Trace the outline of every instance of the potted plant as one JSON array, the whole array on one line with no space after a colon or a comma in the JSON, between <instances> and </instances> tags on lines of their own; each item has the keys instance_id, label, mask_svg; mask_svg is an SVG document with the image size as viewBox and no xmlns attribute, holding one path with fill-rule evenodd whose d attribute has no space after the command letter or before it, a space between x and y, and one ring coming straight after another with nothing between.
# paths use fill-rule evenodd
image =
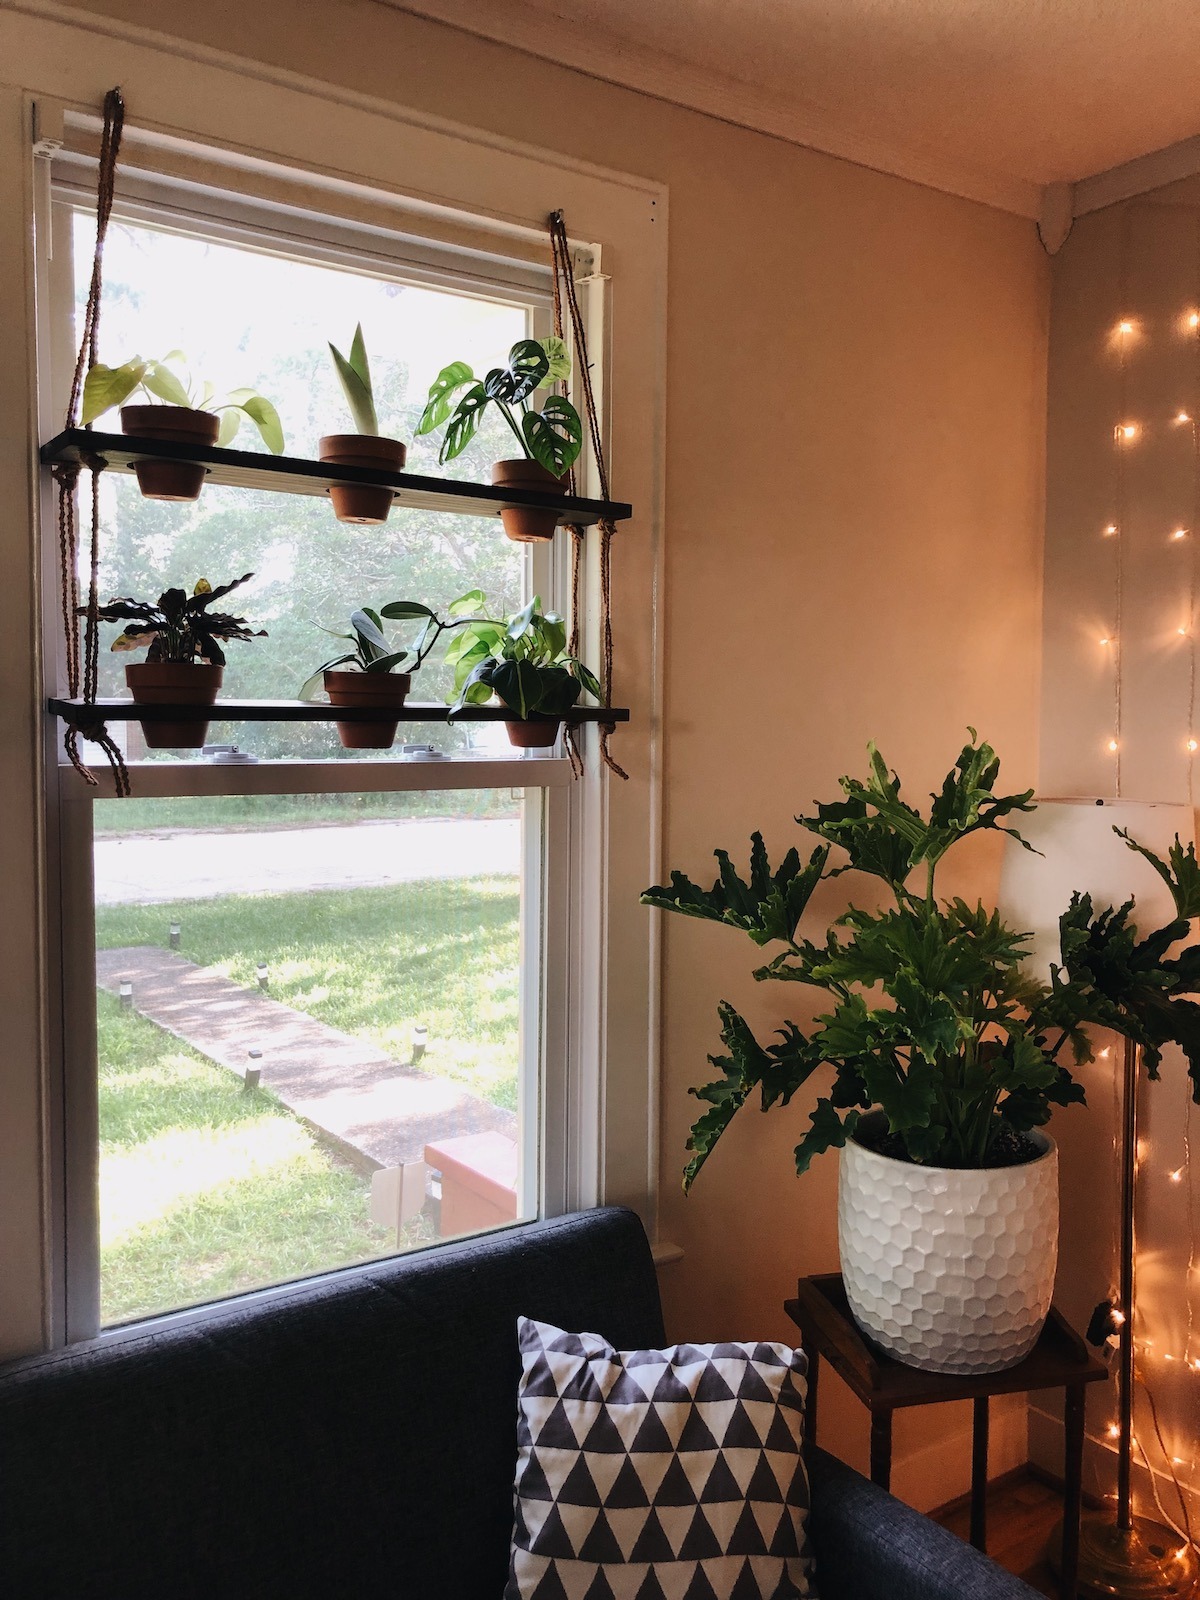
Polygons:
<instances>
[{"instance_id":1,"label":"potted plant","mask_svg":"<svg viewBox=\"0 0 1200 1600\"><path fill-rule=\"evenodd\" d=\"M400 715L412 681L446 625L427 607L418 602L402 601L390 603L376 610L365 606L351 613L349 634L323 630L353 646L317 669L300 689L300 699L312 699L323 685L333 706L376 708L381 714L378 720L336 722L342 746L349 749L390 748L395 738ZM424 618L424 625L412 651L392 648L383 631L383 620ZM394 670L404 662L411 663L403 673Z\"/></svg>"},{"instance_id":2,"label":"potted plant","mask_svg":"<svg viewBox=\"0 0 1200 1600\"><path fill-rule=\"evenodd\" d=\"M555 337L542 340L524 339L511 346L506 366L493 368L480 380L466 362L456 361L443 369L430 388L428 402L415 431L422 436L444 427L439 464L457 458L471 442L489 405L494 405L514 435L521 450L519 458L497 461L492 468L492 483L517 490L564 496L567 474L581 453L583 434L581 419L571 402L560 395L549 396L539 410L531 404L537 389L568 378L572 363L563 341ZM514 506L500 509L507 537L521 543L552 538L561 513L552 505L544 507Z\"/></svg>"},{"instance_id":3,"label":"potted plant","mask_svg":"<svg viewBox=\"0 0 1200 1600\"><path fill-rule=\"evenodd\" d=\"M540 598L535 596L520 612L500 620L487 616L482 592L474 591L454 603L456 607L476 606L484 613L464 618L456 625L461 629L447 647L446 660L455 670L453 716L468 705L483 705L495 697L514 714L506 723L510 742L518 748L548 748L555 743L564 714L577 702L583 689L600 700L600 683L582 661L566 652L566 623L555 613L542 611Z\"/></svg>"},{"instance_id":4,"label":"potted plant","mask_svg":"<svg viewBox=\"0 0 1200 1600\"><path fill-rule=\"evenodd\" d=\"M123 433L134 437L172 442L187 446L228 446L237 435L243 415L253 422L268 450L279 455L285 446L279 416L273 404L251 388L234 389L220 399L207 381L198 391L184 370L182 375L171 367L186 360L178 349L160 360L132 359L115 368L98 363L91 367L84 382L81 419L85 427L114 407L119 406ZM152 459L133 463L142 494L148 498L173 501L192 501L199 497L207 469L202 463ZM140 389L147 403L127 406L125 401Z\"/></svg>"},{"instance_id":5,"label":"potted plant","mask_svg":"<svg viewBox=\"0 0 1200 1600\"><path fill-rule=\"evenodd\" d=\"M719 1006L725 1054L709 1058L720 1075L692 1091L707 1107L690 1132L687 1190L734 1116L757 1089L763 1109L786 1105L816 1071L829 1067L833 1077L794 1153L798 1173L831 1146L842 1150L838 1205L842 1273L851 1310L869 1336L906 1364L938 1371L985 1373L1015 1365L1033 1348L1050 1304L1057 1255L1057 1150L1043 1130L1053 1106L1084 1102L1084 1095L1061 1056L1090 1060L1086 1025L1110 1028L1137 1040L1152 1078L1165 1041L1182 1042L1200 1084L1200 1007L1180 996L1200 990L1200 944L1169 955L1200 908L1200 876L1192 849L1174 848L1169 865L1130 840L1172 887L1180 917L1139 940L1129 920L1134 904L1096 912L1088 895L1075 894L1060 921L1061 960L1045 985L1025 968L1028 938L981 905L937 896L937 868L950 849L980 830L999 830L1025 843L1005 819L1033 809L1032 792L996 794L999 762L973 734L926 814L912 807L874 746L868 779L842 778L845 797L797 820L823 841L804 863L794 848L773 872L760 834L754 834L748 882L719 849L720 877L707 892L679 873L642 895L644 904L740 928L759 946L783 946L754 976L803 983L831 997L832 1006L805 1029L787 1021L766 1047L730 1004ZM876 879L887 891L882 910L848 909L817 944L799 934L800 920L818 884L850 870ZM830 867L834 846L846 857Z\"/></svg>"},{"instance_id":6,"label":"potted plant","mask_svg":"<svg viewBox=\"0 0 1200 1600\"><path fill-rule=\"evenodd\" d=\"M221 643L267 636L264 630L252 630L243 618L211 610L212 605L254 576L249 573L213 589L206 579L199 580L190 595L182 588L168 588L154 604L118 597L96 611L99 620L126 625L110 649L119 653L147 647L146 661L126 666L126 680L135 701L144 704L212 705L222 685L225 659ZM146 744L151 748L196 748L204 746L209 718L183 717L168 721L142 722Z\"/></svg>"},{"instance_id":7,"label":"potted plant","mask_svg":"<svg viewBox=\"0 0 1200 1600\"><path fill-rule=\"evenodd\" d=\"M319 460L341 466L362 467L396 473L404 470L407 448L401 441L380 435L365 344L361 324L356 327L348 358L330 342L331 356L357 431L351 434L324 435L319 442ZM374 525L386 520L395 494L386 486L355 484L332 484L329 492L338 521Z\"/></svg>"}]
</instances>

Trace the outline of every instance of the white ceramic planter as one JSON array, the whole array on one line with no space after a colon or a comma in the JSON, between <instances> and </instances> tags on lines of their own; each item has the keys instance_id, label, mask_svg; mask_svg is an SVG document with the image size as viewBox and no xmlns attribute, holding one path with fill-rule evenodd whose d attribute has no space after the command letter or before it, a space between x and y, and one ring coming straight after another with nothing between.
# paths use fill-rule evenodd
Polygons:
<instances>
[{"instance_id":1,"label":"white ceramic planter","mask_svg":"<svg viewBox=\"0 0 1200 1600\"><path fill-rule=\"evenodd\" d=\"M1057 1148L1046 1134L1029 1135L1044 1153L1023 1165L985 1170L963 1170L917 1165L880 1155L851 1140L841 1152L839 1183L839 1241L842 1273L850 1308L863 1331L899 1361L926 1370L967 1375L1000 1371L1019 1363L1034 1346L1050 1307L1056 1268L1058 1229Z\"/></svg>"}]
</instances>

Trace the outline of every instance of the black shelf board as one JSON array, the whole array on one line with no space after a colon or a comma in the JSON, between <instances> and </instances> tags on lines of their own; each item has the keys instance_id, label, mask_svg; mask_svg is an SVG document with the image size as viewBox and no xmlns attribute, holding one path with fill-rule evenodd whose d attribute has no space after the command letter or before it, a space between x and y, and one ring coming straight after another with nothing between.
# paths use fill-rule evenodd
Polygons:
<instances>
[{"instance_id":1,"label":"black shelf board","mask_svg":"<svg viewBox=\"0 0 1200 1600\"><path fill-rule=\"evenodd\" d=\"M389 714L376 707L335 707L326 703L295 700L219 700L210 705L182 704L142 704L129 699L101 699L90 705L78 699L49 698L47 710L74 725L96 720L149 722L204 718L215 722L358 722L390 720ZM628 708L573 707L560 718L534 717L532 721L565 721L569 723L624 723L630 719ZM396 713L400 722L448 722L450 708L443 704L408 702ZM507 708L497 705L469 706L455 716L454 721L499 722L518 720Z\"/></svg>"},{"instance_id":2,"label":"black shelf board","mask_svg":"<svg viewBox=\"0 0 1200 1600\"><path fill-rule=\"evenodd\" d=\"M343 467L300 458L136 438L75 428L60 433L40 448L43 465L78 464L90 457L101 459L111 471L132 472L135 460L181 461L205 465L208 483L263 491L325 496L331 484L383 486L393 489L396 507L443 511L461 515L497 515L501 509L512 507L554 508L560 511L559 523L594 524L602 518L620 522L633 516L630 504L510 489L406 473L392 473L371 468Z\"/></svg>"}]
</instances>

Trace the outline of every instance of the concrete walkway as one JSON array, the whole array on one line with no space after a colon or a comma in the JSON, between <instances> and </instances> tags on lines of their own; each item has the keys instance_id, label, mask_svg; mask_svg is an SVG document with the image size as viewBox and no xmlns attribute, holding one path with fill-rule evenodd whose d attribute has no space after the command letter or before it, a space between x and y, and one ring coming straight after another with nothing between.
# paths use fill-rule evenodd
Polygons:
<instances>
[{"instance_id":1,"label":"concrete walkway","mask_svg":"<svg viewBox=\"0 0 1200 1600\"><path fill-rule=\"evenodd\" d=\"M97 838L94 848L96 904L153 904L186 899L388 885L425 879L517 874L520 867L520 820L514 819L450 819L364 820L353 824L316 827Z\"/></svg>"},{"instance_id":2,"label":"concrete walkway","mask_svg":"<svg viewBox=\"0 0 1200 1600\"><path fill-rule=\"evenodd\" d=\"M491 1130L516 1137L516 1117L468 1093L457 1084L397 1063L369 1044L161 948L141 945L97 952L97 984L115 995L123 978L133 982L133 1009L218 1064L244 1075L251 1046L262 1050L260 1083L365 1172L422 1159L426 1142Z\"/></svg>"}]
</instances>

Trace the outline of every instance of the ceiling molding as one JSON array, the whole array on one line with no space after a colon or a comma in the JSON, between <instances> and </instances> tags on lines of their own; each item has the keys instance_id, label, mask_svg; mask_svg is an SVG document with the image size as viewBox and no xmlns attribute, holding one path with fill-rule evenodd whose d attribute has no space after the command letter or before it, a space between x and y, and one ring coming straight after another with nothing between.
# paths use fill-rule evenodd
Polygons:
<instances>
[{"instance_id":1,"label":"ceiling molding","mask_svg":"<svg viewBox=\"0 0 1200 1600\"><path fill-rule=\"evenodd\" d=\"M939 152L914 148L867 134L844 119L809 102L786 100L739 80L707 71L601 31L531 7L518 0L378 0L384 5L441 23L626 88L879 171L1036 221L1041 211L1042 188L1033 182L960 164Z\"/></svg>"},{"instance_id":2,"label":"ceiling molding","mask_svg":"<svg viewBox=\"0 0 1200 1600\"><path fill-rule=\"evenodd\" d=\"M1194 136L1169 146L1136 158L1077 182L1074 186L1074 215L1079 216L1142 195L1166 185L1200 173L1200 136Z\"/></svg>"}]
</instances>

